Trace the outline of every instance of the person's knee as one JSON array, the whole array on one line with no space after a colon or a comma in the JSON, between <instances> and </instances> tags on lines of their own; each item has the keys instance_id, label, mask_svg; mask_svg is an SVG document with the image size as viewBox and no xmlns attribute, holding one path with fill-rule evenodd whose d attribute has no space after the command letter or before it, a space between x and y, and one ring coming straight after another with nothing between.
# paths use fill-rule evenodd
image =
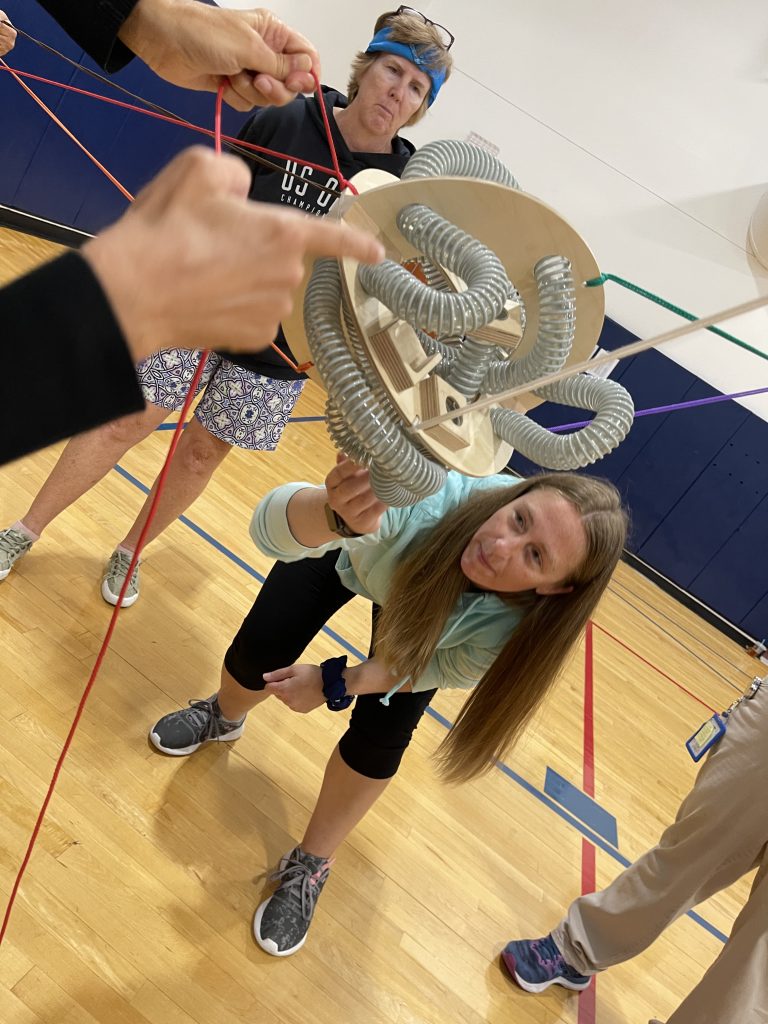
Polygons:
<instances>
[{"instance_id":1,"label":"person's knee","mask_svg":"<svg viewBox=\"0 0 768 1024\"><path fill-rule=\"evenodd\" d=\"M243 652L235 640L226 653L223 665L224 669L237 684L245 689L253 691L260 691L264 689L266 684L263 678L262 667L258 665Z\"/></svg>"},{"instance_id":2,"label":"person's knee","mask_svg":"<svg viewBox=\"0 0 768 1024\"><path fill-rule=\"evenodd\" d=\"M232 448L229 444L215 437L203 428L195 428L196 421L194 419L185 432L183 440L179 447L178 458L182 466L188 473L196 475L207 476L214 471Z\"/></svg>"},{"instance_id":3,"label":"person's knee","mask_svg":"<svg viewBox=\"0 0 768 1024\"><path fill-rule=\"evenodd\" d=\"M339 751L344 762L353 770L364 776L375 779L387 779L395 775L419 723L436 690L397 695L389 706L384 706L376 693L358 696L350 720L348 729L339 742Z\"/></svg>"},{"instance_id":4,"label":"person's knee","mask_svg":"<svg viewBox=\"0 0 768 1024\"><path fill-rule=\"evenodd\" d=\"M109 444L122 446L126 450L142 440L155 429L157 418L154 407L148 406L143 412L120 418L103 425L97 429Z\"/></svg>"},{"instance_id":5,"label":"person's knee","mask_svg":"<svg viewBox=\"0 0 768 1024\"><path fill-rule=\"evenodd\" d=\"M341 738L338 747L341 758L348 767L359 774L372 779L387 779L393 777L397 772L410 740L410 736L385 744L376 737L367 735L351 726Z\"/></svg>"}]
</instances>

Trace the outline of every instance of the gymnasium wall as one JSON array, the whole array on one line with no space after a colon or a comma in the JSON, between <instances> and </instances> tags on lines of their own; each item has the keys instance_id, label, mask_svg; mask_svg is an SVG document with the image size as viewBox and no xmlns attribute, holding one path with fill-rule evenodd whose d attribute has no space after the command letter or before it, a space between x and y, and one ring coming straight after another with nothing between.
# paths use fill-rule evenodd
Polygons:
<instances>
[{"instance_id":1,"label":"gymnasium wall","mask_svg":"<svg viewBox=\"0 0 768 1024\"><path fill-rule=\"evenodd\" d=\"M725 402L636 419L628 438L614 452L585 471L614 481L632 512L628 550L751 637L761 639L768 633L768 586L762 554L768 543L768 498L765 481L768 464L768 423L734 402ZM633 396L637 410L714 397L720 392L658 352L650 351L620 362L610 377L621 382ZM546 402L530 414L544 426L558 426L588 418L569 408ZM607 320L601 338L601 346L609 350L636 339L612 320ZM515 452L509 466L525 476L541 469Z\"/></svg>"},{"instance_id":2,"label":"gymnasium wall","mask_svg":"<svg viewBox=\"0 0 768 1024\"><path fill-rule=\"evenodd\" d=\"M128 204L121 194L5 71L0 74L0 203L88 232L95 232L115 220ZM133 195L179 150L204 138L191 131L30 80L29 86ZM214 96L176 88L155 77L140 61L133 61L113 78L126 88L197 124L213 125ZM1 6L15 24L81 64L99 70L43 9L30 0L2 0ZM102 93L105 88L85 73L69 67L60 59L21 37L8 59L10 66L84 89ZM225 131L235 132L246 117L229 109L225 115ZM113 98L130 103L131 99L114 91Z\"/></svg>"},{"instance_id":3,"label":"gymnasium wall","mask_svg":"<svg viewBox=\"0 0 768 1024\"><path fill-rule=\"evenodd\" d=\"M589 0L577 6L561 0L542 5L486 0L480 5L433 0L420 8L456 33L456 71L424 123L407 132L416 143L477 132L495 144L524 187L562 212L591 245L603 270L622 275L696 313L705 314L765 292L768 275L744 250L751 209L768 186L768 141L754 114L764 104L764 5L758 0L734 0L726 15L709 0L683 0L673 6L654 0L635 8ZM768 541L765 476L761 465L768 432L768 400L761 398L639 420L622 448L595 468L618 482L633 507L632 551L753 636L768 633L768 586L757 554ZM98 230L122 210L125 201L4 73L0 77L0 202L88 231ZM768 385L768 363L704 332L619 366L613 375L628 385L639 408ZM33 86L129 189L136 190L191 138L186 131L40 85ZM368 38L381 2L306 4L287 0L273 6L315 41L323 58L324 80L342 87L352 55ZM677 325L677 317L610 283L605 287L609 320L602 343L611 347L620 336L649 336ZM122 83L198 123L210 124L213 98L165 86L136 61L116 78ZM82 55L47 15L29 0L3 0L3 7L19 25L79 60ZM10 60L17 67L88 88L91 81L21 39ZM727 329L767 352L765 311L725 324ZM574 420L573 411L544 407L540 419L553 423ZM241 117L229 112L229 129L234 130Z\"/></svg>"},{"instance_id":4,"label":"gymnasium wall","mask_svg":"<svg viewBox=\"0 0 768 1024\"><path fill-rule=\"evenodd\" d=\"M768 271L746 253L746 236L751 213L768 186L766 52L768 17L764 0L734 0L726 6L714 0L646 0L638 5L600 0L531 2L527 0L423 0L417 7L455 33L455 71L425 120L407 133L418 145L435 138L464 138L473 130L500 147L500 155L527 191L551 204L578 229L595 253L601 269L629 279L701 316L750 299L768 290ZM303 0L278 0L272 7L312 38L322 55L325 81L345 84L351 57L369 38L377 14L398 5L375 0L310 4ZM768 363L701 332L667 346L664 354L724 393L768 385ZM610 283L606 288L607 313L637 336L649 337L679 325L678 317ZM730 321L724 328L768 353L768 313L764 310ZM768 420L768 396L743 400L743 405ZM227 6L248 8L253 0L225 0Z\"/></svg>"}]
</instances>

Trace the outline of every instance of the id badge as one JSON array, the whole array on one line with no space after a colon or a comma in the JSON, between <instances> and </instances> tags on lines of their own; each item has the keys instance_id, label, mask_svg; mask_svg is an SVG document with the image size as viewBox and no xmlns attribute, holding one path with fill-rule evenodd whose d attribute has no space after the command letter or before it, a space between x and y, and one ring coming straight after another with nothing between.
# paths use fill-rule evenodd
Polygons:
<instances>
[{"instance_id":1,"label":"id badge","mask_svg":"<svg viewBox=\"0 0 768 1024\"><path fill-rule=\"evenodd\" d=\"M686 741L686 747L694 762L698 762L722 737L726 731L726 724L721 716L715 713Z\"/></svg>"}]
</instances>

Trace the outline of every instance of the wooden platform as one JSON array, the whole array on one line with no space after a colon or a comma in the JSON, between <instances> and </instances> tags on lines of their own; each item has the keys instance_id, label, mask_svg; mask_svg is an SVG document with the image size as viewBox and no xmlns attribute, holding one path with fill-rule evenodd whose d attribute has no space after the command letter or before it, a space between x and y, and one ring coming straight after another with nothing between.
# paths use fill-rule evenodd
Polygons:
<instances>
[{"instance_id":1,"label":"wooden platform","mask_svg":"<svg viewBox=\"0 0 768 1024\"><path fill-rule=\"evenodd\" d=\"M147 728L161 713L215 691L221 657L269 566L249 540L247 526L252 505L274 484L289 479L321 480L333 456L322 422L292 422L276 454L232 452L204 496L149 549L142 571L142 599L124 614L64 770L0 955L0 1019L9 1024L443 1024L577 1024L579 997L557 988L540 997L523 994L502 975L496 957L508 938L546 934L581 888L583 832L563 808L543 794L548 767L580 790L583 784L585 665L583 645L528 735L502 769L474 784L448 789L436 781L429 758L446 729L439 717L426 717L397 780L340 853L304 950L285 961L264 955L250 937L251 916L262 895L264 874L303 831L327 756L343 726L343 715L296 716L270 700L252 715L245 736L230 748L207 747L191 759L162 758L146 743ZM98 587L103 562L138 510L171 436L160 430L125 458L124 464L50 527L41 541L0 586L0 793L4 823L0 845L0 893L4 906L38 808L110 615ZM696 700L724 707L761 666L634 572L622 566L595 618L593 668L596 802L618 822L618 849L601 840L596 855L598 887L656 841L696 774L682 744L708 713ZM644 1024L651 1016L664 1020L718 952L748 889L745 881L698 908L710 929L686 916L642 956L601 976L597 983L596 1024ZM57 446L0 470L0 526L21 516L61 450ZM2 231L0 270L5 279L39 260L45 245ZM331 625L360 651L367 647L367 607L357 599ZM295 417L322 416L322 392L310 382ZM437 714L451 721L460 707L461 695L442 694L434 704ZM315 660L337 653L338 645L324 634L307 654Z\"/></svg>"}]
</instances>

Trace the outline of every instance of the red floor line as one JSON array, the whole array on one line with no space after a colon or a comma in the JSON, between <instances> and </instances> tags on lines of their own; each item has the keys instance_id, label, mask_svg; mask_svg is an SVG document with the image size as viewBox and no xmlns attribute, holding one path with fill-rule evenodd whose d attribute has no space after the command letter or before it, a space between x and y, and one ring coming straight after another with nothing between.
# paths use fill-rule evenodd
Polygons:
<instances>
[{"instance_id":1,"label":"red floor line","mask_svg":"<svg viewBox=\"0 0 768 1024\"><path fill-rule=\"evenodd\" d=\"M590 620L586 625L585 636L585 673L584 696L583 749L583 790L589 796L594 798L595 790L594 711L593 647L593 624Z\"/></svg>"},{"instance_id":2,"label":"red floor line","mask_svg":"<svg viewBox=\"0 0 768 1024\"><path fill-rule=\"evenodd\" d=\"M594 799L595 791L594 697L593 630L593 622L588 621L585 631L584 696L583 719L583 791ZM585 895L595 891L596 883L596 852L594 844L582 837L581 894ZM580 994L578 1005L578 1024L595 1024L596 1014L596 995L597 979L595 978L589 988Z\"/></svg>"},{"instance_id":3,"label":"red floor line","mask_svg":"<svg viewBox=\"0 0 768 1024\"><path fill-rule=\"evenodd\" d=\"M588 840L582 837L582 895L594 892L596 887L596 847ZM578 1011L577 1024L595 1024L596 1017L597 991L597 976L595 976L591 985L578 996Z\"/></svg>"},{"instance_id":4,"label":"red floor line","mask_svg":"<svg viewBox=\"0 0 768 1024\"><path fill-rule=\"evenodd\" d=\"M637 652L609 631L597 623L593 623L595 627L634 656L639 660L652 669L683 692L714 713L716 709L713 708L698 696Z\"/></svg>"}]
</instances>

